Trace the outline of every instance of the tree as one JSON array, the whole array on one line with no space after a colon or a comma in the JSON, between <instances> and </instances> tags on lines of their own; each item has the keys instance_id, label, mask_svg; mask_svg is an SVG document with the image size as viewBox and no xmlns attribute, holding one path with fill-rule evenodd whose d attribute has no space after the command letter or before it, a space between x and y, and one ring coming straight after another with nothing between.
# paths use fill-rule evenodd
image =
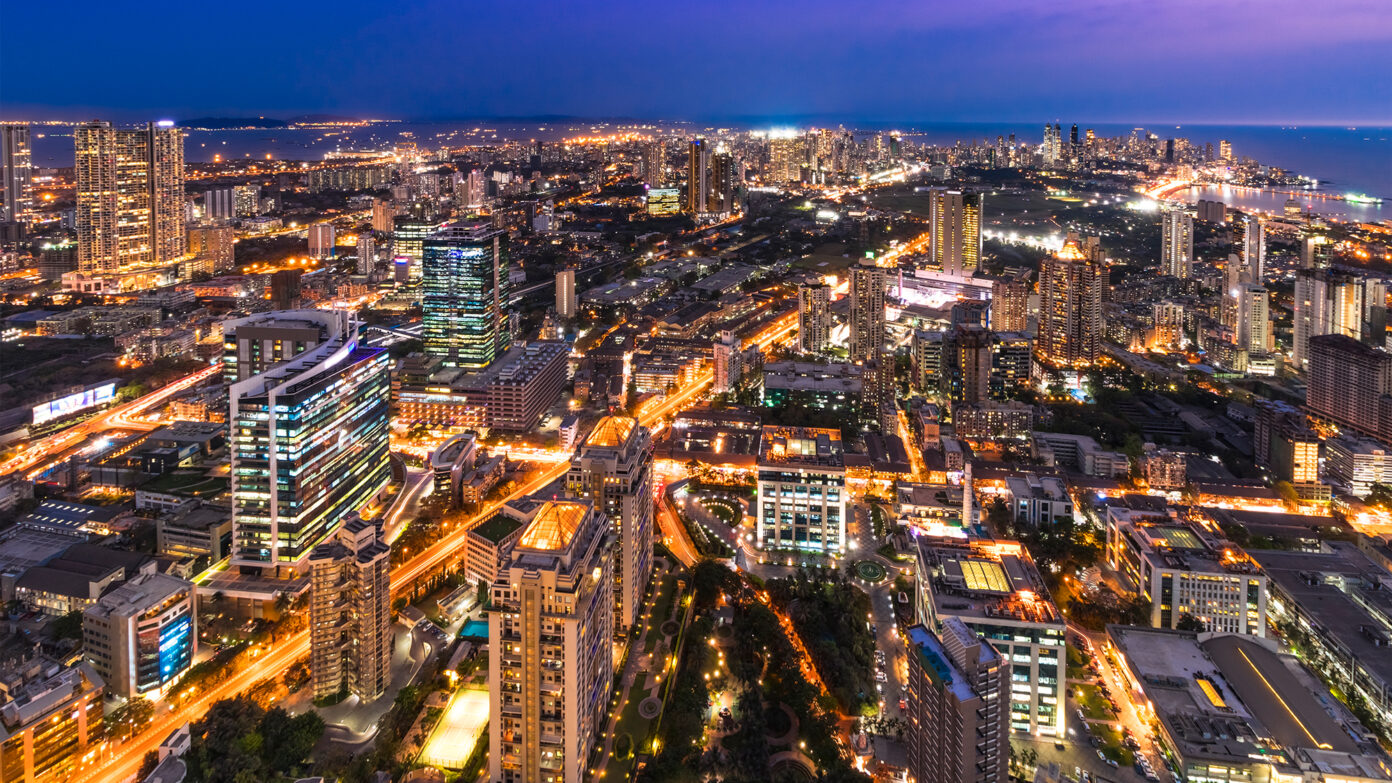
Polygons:
<instances>
[{"instance_id":1,"label":"tree","mask_svg":"<svg viewBox=\"0 0 1392 783\"><path fill-rule=\"evenodd\" d=\"M83 638L83 616L81 611L72 611L50 622L54 637L58 639L70 639L79 640Z\"/></svg>"},{"instance_id":2,"label":"tree","mask_svg":"<svg viewBox=\"0 0 1392 783\"><path fill-rule=\"evenodd\" d=\"M1208 628L1204 622L1194 615L1186 613L1180 618L1176 624L1176 629L1178 630L1199 633L1205 632Z\"/></svg>"}]
</instances>

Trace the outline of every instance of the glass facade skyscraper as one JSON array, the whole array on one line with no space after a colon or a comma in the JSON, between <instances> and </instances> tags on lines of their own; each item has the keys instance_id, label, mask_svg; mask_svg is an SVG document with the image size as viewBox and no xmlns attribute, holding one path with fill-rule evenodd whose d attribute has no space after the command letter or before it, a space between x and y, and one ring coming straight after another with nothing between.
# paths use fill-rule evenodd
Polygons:
<instances>
[{"instance_id":1,"label":"glass facade skyscraper","mask_svg":"<svg viewBox=\"0 0 1392 783\"><path fill-rule=\"evenodd\" d=\"M453 224L425 238L423 245L423 277L422 296L425 352L430 356L440 358L446 367L484 368L512 346L507 307L509 297L507 233L487 225L467 225Z\"/></svg>"},{"instance_id":2,"label":"glass facade skyscraper","mask_svg":"<svg viewBox=\"0 0 1392 783\"><path fill-rule=\"evenodd\" d=\"M234 506L232 564L245 570L282 572L301 571L311 550L336 529L343 519L372 501L389 480L388 434L389 357L385 349L358 345L352 328L346 337L337 337L270 370L232 385L229 392Z\"/></svg>"}]
</instances>

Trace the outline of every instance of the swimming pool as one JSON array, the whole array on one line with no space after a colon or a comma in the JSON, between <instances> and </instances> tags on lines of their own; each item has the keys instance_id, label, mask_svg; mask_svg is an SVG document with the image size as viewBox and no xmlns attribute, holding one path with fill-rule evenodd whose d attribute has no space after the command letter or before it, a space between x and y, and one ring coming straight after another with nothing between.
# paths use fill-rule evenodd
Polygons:
<instances>
[{"instance_id":1,"label":"swimming pool","mask_svg":"<svg viewBox=\"0 0 1392 783\"><path fill-rule=\"evenodd\" d=\"M488 622L480 620L470 620L463 625L457 635L461 638L470 638L487 639L488 635Z\"/></svg>"}]
</instances>

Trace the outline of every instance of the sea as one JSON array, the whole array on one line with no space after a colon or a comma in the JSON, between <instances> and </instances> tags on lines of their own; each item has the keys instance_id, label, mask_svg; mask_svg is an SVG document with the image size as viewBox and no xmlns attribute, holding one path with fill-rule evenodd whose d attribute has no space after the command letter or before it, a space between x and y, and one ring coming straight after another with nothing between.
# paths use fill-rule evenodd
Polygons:
<instances>
[{"instance_id":1,"label":"sea","mask_svg":"<svg viewBox=\"0 0 1392 783\"><path fill-rule=\"evenodd\" d=\"M940 145L987 140L1014 133L1018 141L1041 142L1044 124L855 121L833 118L798 118L786 120L748 120L720 123L652 122L570 119L519 121L475 119L448 121L384 121L358 126L217 130L188 129L184 154L191 163L238 158L318 160L331 151L382 150L407 141L428 148L525 140L551 141L628 132L660 133L683 136L720 129L772 129L792 127L842 127L862 134L895 129L916 142ZM1250 158L1318 180L1313 196L1295 198L1315 211L1343 219L1371 220L1392 219L1392 127L1177 125L1078 124L1080 136L1090 127L1100 136L1124 136L1137 129L1165 138L1186 138L1197 146L1228 139L1236 156ZM34 164L48 167L70 166L73 158L71 128L51 125L33 128ZM1231 205L1279 212L1290 195L1197 188L1189 190L1188 199L1219 197ZM1384 198L1382 205L1329 200L1316 195L1354 193ZM1072 123L1063 123L1066 138Z\"/></svg>"}]
</instances>

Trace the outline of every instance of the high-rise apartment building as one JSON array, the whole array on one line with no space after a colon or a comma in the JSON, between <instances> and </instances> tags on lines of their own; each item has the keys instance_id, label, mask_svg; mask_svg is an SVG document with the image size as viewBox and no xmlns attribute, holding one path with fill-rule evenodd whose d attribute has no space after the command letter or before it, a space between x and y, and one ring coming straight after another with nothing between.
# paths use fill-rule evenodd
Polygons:
<instances>
[{"instance_id":1,"label":"high-rise apartment building","mask_svg":"<svg viewBox=\"0 0 1392 783\"><path fill-rule=\"evenodd\" d=\"M663 188L666 182L665 169L665 149L664 140L656 138L643 144L641 148L641 164L643 181L650 188Z\"/></svg>"},{"instance_id":2,"label":"high-rise apartment building","mask_svg":"<svg viewBox=\"0 0 1392 783\"><path fill-rule=\"evenodd\" d=\"M886 288L889 281L889 270L876 266L867 259L857 266L852 268L850 289L852 310L849 358L853 361L865 361L878 356L884 345L886 324L885 305Z\"/></svg>"},{"instance_id":3,"label":"high-rise apartment building","mask_svg":"<svg viewBox=\"0 0 1392 783\"><path fill-rule=\"evenodd\" d=\"M1219 145L1219 160L1231 162L1233 159L1233 152L1231 142L1228 140L1220 140Z\"/></svg>"},{"instance_id":4,"label":"high-rise apartment building","mask_svg":"<svg viewBox=\"0 0 1392 783\"><path fill-rule=\"evenodd\" d=\"M1361 433L1385 440L1392 440L1392 374L1392 354L1364 344L1344 335L1331 334L1312 337L1309 341L1310 349L1308 367L1306 404L1311 413Z\"/></svg>"},{"instance_id":5,"label":"high-rise apartment building","mask_svg":"<svg viewBox=\"0 0 1392 783\"><path fill-rule=\"evenodd\" d=\"M798 352L805 354L820 354L826 350L830 337L831 326L830 303L831 287L823 283L799 284L798 293Z\"/></svg>"},{"instance_id":6,"label":"high-rise apartment building","mask_svg":"<svg viewBox=\"0 0 1392 783\"><path fill-rule=\"evenodd\" d=\"M736 177L734 157L722 147L712 156L709 180L709 191L706 198L708 212L727 215L737 211L735 200L735 183Z\"/></svg>"},{"instance_id":7,"label":"high-rise apartment building","mask_svg":"<svg viewBox=\"0 0 1392 783\"><path fill-rule=\"evenodd\" d=\"M1385 330L1387 291L1387 283L1379 279L1339 273L1319 268L1297 270L1294 295L1292 363L1301 371L1308 369L1310 338L1321 335L1338 334L1355 339L1377 338Z\"/></svg>"},{"instance_id":8,"label":"high-rise apartment building","mask_svg":"<svg viewBox=\"0 0 1392 783\"><path fill-rule=\"evenodd\" d=\"M88 660L105 681L108 691L126 698L162 695L192 667L197 648L197 635L193 583L157 572L135 576L101 598L83 612L83 647Z\"/></svg>"},{"instance_id":9,"label":"high-rise apartment building","mask_svg":"<svg viewBox=\"0 0 1392 783\"><path fill-rule=\"evenodd\" d=\"M127 266L169 264L184 256L188 245L185 225L183 133L166 120L138 130L117 129L107 122L89 122L75 127L76 217L80 272L113 272Z\"/></svg>"},{"instance_id":10,"label":"high-rise apartment building","mask_svg":"<svg viewBox=\"0 0 1392 783\"><path fill-rule=\"evenodd\" d=\"M24 123L0 123L0 220L21 221L31 212L32 151L29 125Z\"/></svg>"},{"instance_id":11,"label":"high-rise apartment building","mask_svg":"<svg viewBox=\"0 0 1392 783\"><path fill-rule=\"evenodd\" d=\"M236 215L236 204L235 191L233 187L220 187L204 191L203 202L203 217L205 221L214 222L232 220Z\"/></svg>"},{"instance_id":12,"label":"high-rise apartment building","mask_svg":"<svg viewBox=\"0 0 1392 783\"><path fill-rule=\"evenodd\" d=\"M315 699L347 692L367 702L381 695L391 681L392 627L390 604L390 549L378 525L353 514L338 528L335 537L315 547L308 558L311 579L310 588L311 670Z\"/></svg>"},{"instance_id":13,"label":"high-rise apartment building","mask_svg":"<svg viewBox=\"0 0 1392 783\"><path fill-rule=\"evenodd\" d=\"M614 610L613 625L615 633L623 633L635 624L642 611L643 599L652 569L653 525L652 443L650 433L632 417L606 416L599 421L576 450L567 475L567 489L570 494L590 501L608 518L614 532L614 550L612 562Z\"/></svg>"},{"instance_id":14,"label":"high-rise apartment building","mask_svg":"<svg viewBox=\"0 0 1392 783\"><path fill-rule=\"evenodd\" d=\"M741 342L732 331L723 330L712 345L713 381L713 394L729 393L735 390L742 374L744 354L741 350Z\"/></svg>"},{"instance_id":15,"label":"high-rise apartment building","mask_svg":"<svg viewBox=\"0 0 1392 783\"><path fill-rule=\"evenodd\" d=\"M801 170L806 161L806 142L803 137L795 135L779 135L769 139L770 166L768 179L776 183L798 182L801 178Z\"/></svg>"},{"instance_id":16,"label":"high-rise apartment building","mask_svg":"<svg viewBox=\"0 0 1392 783\"><path fill-rule=\"evenodd\" d=\"M1239 260L1239 266L1236 272L1235 282L1239 284L1246 283L1262 283L1264 277L1266 244L1264 223L1260 218L1250 215L1238 217L1233 224L1234 244Z\"/></svg>"},{"instance_id":17,"label":"high-rise apartment building","mask_svg":"<svg viewBox=\"0 0 1392 783\"><path fill-rule=\"evenodd\" d=\"M910 779L916 783L1004 783L1008 780L1009 742L1010 665L987 640L979 637L958 618L948 618L936 634L922 625L907 629L909 660L907 730L905 739Z\"/></svg>"},{"instance_id":18,"label":"high-rise apartment building","mask_svg":"<svg viewBox=\"0 0 1392 783\"><path fill-rule=\"evenodd\" d=\"M1035 346L1039 358L1047 364L1057 367L1086 367L1096 362L1100 353L1103 274L1103 267L1083 254L1075 243L1069 241L1056 255L1043 259L1040 269L1039 296L1040 301L1039 334Z\"/></svg>"},{"instance_id":19,"label":"high-rise apartment building","mask_svg":"<svg viewBox=\"0 0 1392 783\"><path fill-rule=\"evenodd\" d=\"M448 367L483 368L504 354L511 345L508 305L510 288L507 232L481 224L453 224L429 236L423 243L423 291L422 295L425 353L439 359Z\"/></svg>"},{"instance_id":20,"label":"high-rise apartment building","mask_svg":"<svg viewBox=\"0 0 1392 783\"><path fill-rule=\"evenodd\" d=\"M210 226L190 226L188 230L187 251L192 258L206 260L206 266L212 274L216 275L231 271L235 266L235 229L229 225L212 225Z\"/></svg>"},{"instance_id":21,"label":"high-rise apartment building","mask_svg":"<svg viewBox=\"0 0 1392 783\"><path fill-rule=\"evenodd\" d=\"M283 575L301 572L312 549L328 537L345 518L377 499L389 480L388 439L389 358L385 349L358 344L355 324L321 344L259 374L238 381L228 387L233 515L232 565L246 572L272 572Z\"/></svg>"},{"instance_id":22,"label":"high-rise apartment building","mask_svg":"<svg viewBox=\"0 0 1392 783\"><path fill-rule=\"evenodd\" d=\"M233 187L233 198L234 216L239 218L257 216L261 211L261 185L249 184L247 185L238 185Z\"/></svg>"},{"instance_id":23,"label":"high-rise apartment building","mask_svg":"<svg viewBox=\"0 0 1392 783\"><path fill-rule=\"evenodd\" d=\"M980 264L982 242L981 231L982 195L935 187L930 193L930 262L933 267L951 275L972 275Z\"/></svg>"},{"instance_id":24,"label":"high-rise apartment building","mask_svg":"<svg viewBox=\"0 0 1392 783\"><path fill-rule=\"evenodd\" d=\"M376 260L376 241L370 232L364 231L356 237L356 257L355 272L359 275L369 275L374 271Z\"/></svg>"},{"instance_id":25,"label":"high-rise apartment building","mask_svg":"<svg viewBox=\"0 0 1392 783\"><path fill-rule=\"evenodd\" d=\"M1002 332L1024 332L1028 330L1028 300L1030 288L1027 280L1017 278L1006 280L994 280L991 287L990 318L990 326L993 331Z\"/></svg>"},{"instance_id":26,"label":"high-rise apartment building","mask_svg":"<svg viewBox=\"0 0 1392 783\"><path fill-rule=\"evenodd\" d=\"M558 272L555 279L555 309L558 317L569 320L575 318L578 310L578 303L575 282L575 269L566 269Z\"/></svg>"},{"instance_id":27,"label":"high-rise apartment building","mask_svg":"<svg viewBox=\"0 0 1392 783\"><path fill-rule=\"evenodd\" d=\"M711 155L708 143L702 138L691 139L688 149L686 211L695 214L702 214L710 211L708 203L711 187Z\"/></svg>"},{"instance_id":28,"label":"high-rise apartment building","mask_svg":"<svg viewBox=\"0 0 1392 783\"><path fill-rule=\"evenodd\" d=\"M1152 345L1159 347L1178 347L1184 335L1184 304L1174 301L1166 300L1152 304Z\"/></svg>"},{"instance_id":29,"label":"high-rise apartment building","mask_svg":"<svg viewBox=\"0 0 1392 783\"><path fill-rule=\"evenodd\" d=\"M844 452L839 429L765 426L762 430L758 456L757 545L766 549L803 549L831 553L843 551L846 544L845 529L846 496Z\"/></svg>"},{"instance_id":30,"label":"high-rise apartment building","mask_svg":"<svg viewBox=\"0 0 1392 783\"><path fill-rule=\"evenodd\" d=\"M1269 307L1269 292L1265 287L1255 284L1245 284L1233 292L1233 305L1236 309L1236 340L1238 348L1247 351L1248 355L1269 353L1273 347L1273 333Z\"/></svg>"},{"instance_id":31,"label":"high-rise apartment building","mask_svg":"<svg viewBox=\"0 0 1392 783\"><path fill-rule=\"evenodd\" d=\"M328 222L318 222L308 227L308 256L317 259L333 258L336 242L336 233L334 225Z\"/></svg>"},{"instance_id":32,"label":"high-rise apartment building","mask_svg":"<svg viewBox=\"0 0 1392 783\"><path fill-rule=\"evenodd\" d=\"M1162 212L1161 229L1161 254L1160 273L1171 277L1188 278L1192 272L1193 252L1193 217L1187 210L1179 208L1168 208Z\"/></svg>"},{"instance_id":33,"label":"high-rise apartment building","mask_svg":"<svg viewBox=\"0 0 1392 783\"><path fill-rule=\"evenodd\" d=\"M613 584L611 569L613 542L608 520L587 501L546 500L517 540L491 589L492 610L489 615L490 750L488 778L496 783L580 783L585 779L590 755L605 723L613 676L612 634Z\"/></svg>"},{"instance_id":34,"label":"high-rise apartment building","mask_svg":"<svg viewBox=\"0 0 1392 783\"><path fill-rule=\"evenodd\" d=\"M391 234L395 229L395 210L391 200L378 198L373 200L371 222L372 230L384 234Z\"/></svg>"}]
</instances>

